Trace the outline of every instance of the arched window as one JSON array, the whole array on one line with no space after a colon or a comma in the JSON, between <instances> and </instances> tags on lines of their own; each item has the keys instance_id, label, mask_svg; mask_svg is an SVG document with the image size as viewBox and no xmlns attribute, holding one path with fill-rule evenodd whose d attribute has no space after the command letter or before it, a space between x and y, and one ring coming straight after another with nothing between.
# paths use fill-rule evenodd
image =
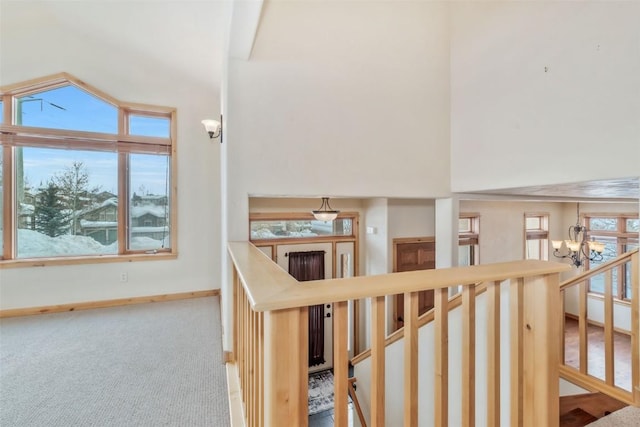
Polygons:
<instances>
[{"instance_id":1,"label":"arched window","mask_svg":"<svg viewBox=\"0 0 640 427\"><path fill-rule=\"evenodd\" d=\"M171 242L175 242L176 200L173 171L176 160L176 112L174 108L134 104L120 101L65 73L0 88L0 106L2 113L0 124L0 203L2 207L0 221L1 263L19 263L36 258L40 261L55 263L59 258L69 263L69 256L86 263L86 258L105 260L128 258L175 256ZM151 237L134 223L134 212L142 210L162 219L162 224Z\"/></svg>"}]
</instances>

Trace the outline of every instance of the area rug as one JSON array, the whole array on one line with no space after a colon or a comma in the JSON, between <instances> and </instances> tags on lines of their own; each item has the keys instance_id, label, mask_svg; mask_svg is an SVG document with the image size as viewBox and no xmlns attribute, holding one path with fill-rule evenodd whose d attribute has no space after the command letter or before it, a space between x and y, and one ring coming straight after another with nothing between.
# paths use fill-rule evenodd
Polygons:
<instances>
[{"instance_id":1,"label":"area rug","mask_svg":"<svg viewBox=\"0 0 640 427\"><path fill-rule=\"evenodd\" d=\"M308 392L308 403L309 407L308 412L311 415L328 410L332 409L334 405L334 395L333 374L329 369L324 371L317 372L309 375Z\"/></svg>"}]
</instances>

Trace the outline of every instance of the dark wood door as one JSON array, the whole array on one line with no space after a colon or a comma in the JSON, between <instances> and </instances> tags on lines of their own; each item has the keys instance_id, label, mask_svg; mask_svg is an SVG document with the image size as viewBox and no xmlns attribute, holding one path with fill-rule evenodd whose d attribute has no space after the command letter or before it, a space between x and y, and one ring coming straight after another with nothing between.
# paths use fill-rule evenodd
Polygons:
<instances>
[{"instance_id":1,"label":"dark wood door","mask_svg":"<svg viewBox=\"0 0 640 427\"><path fill-rule=\"evenodd\" d=\"M416 238L414 239L402 239L394 240L394 272L399 272L431 269L435 269L435 240L432 238ZM419 315L422 315L434 307L434 291L423 291L419 293ZM404 298L402 294L395 295L395 310L394 317L395 331L403 326L404 304Z\"/></svg>"}]
</instances>

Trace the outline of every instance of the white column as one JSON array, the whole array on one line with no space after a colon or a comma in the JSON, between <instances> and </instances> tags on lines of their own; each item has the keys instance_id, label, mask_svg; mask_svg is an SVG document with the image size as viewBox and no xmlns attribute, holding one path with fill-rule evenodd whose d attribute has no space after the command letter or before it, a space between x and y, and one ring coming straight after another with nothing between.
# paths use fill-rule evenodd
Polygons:
<instances>
[{"instance_id":1,"label":"white column","mask_svg":"<svg viewBox=\"0 0 640 427\"><path fill-rule=\"evenodd\" d=\"M436 268L446 268L458 265L458 230L459 208L459 201L457 197L443 199L436 199L435 208L435 227L436 249ZM450 295L456 293L454 289L450 287Z\"/></svg>"}]
</instances>

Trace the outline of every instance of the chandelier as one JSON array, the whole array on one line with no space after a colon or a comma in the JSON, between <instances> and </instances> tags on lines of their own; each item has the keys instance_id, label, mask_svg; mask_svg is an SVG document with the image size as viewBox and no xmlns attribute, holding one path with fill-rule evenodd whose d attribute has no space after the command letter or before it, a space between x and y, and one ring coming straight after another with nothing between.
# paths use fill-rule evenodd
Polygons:
<instances>
[{"instance_id":1,"label":"chandelier","mask_svg":"<svg viewBox=\"0 0 640 427\"><path fill-rule=\"evenodd\" d=\"M322 203L319 209L311 211L314 216L316 220L323 221L331 221L335 220L339 212L339 211L331 208L328 201L329 197L322 197Z\"/></svg>"},{"instance_id":2,"label":"chandelier","mask_svg":"<svg viewBox=\"0 0 640 427\"><path fill-rule=\"evenodd\" d=\"M569 239L565 240L552 240L552 246L554 249L553 255L558 258L570 258L574 266L579 267L585 264L586 260L595 261L601 261L603 257L602 253L606 244L592 240L589 241L587 235L587 227L580 225L579 204L577 204L577 218L576 225L570 226L568 231ZM565 249L561 250L564 243Z\"/></svg>"}]
</instances>

